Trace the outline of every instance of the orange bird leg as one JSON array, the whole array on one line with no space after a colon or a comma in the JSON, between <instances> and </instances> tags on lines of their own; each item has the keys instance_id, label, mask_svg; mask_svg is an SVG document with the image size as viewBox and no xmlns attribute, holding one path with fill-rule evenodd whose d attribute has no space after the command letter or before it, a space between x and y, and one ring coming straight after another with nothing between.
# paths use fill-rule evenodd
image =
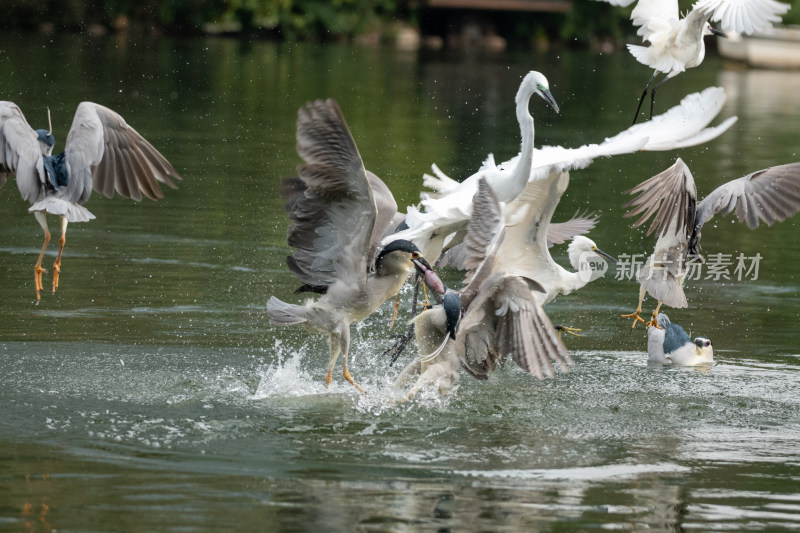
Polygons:
<instances>
[{"instance_id":1,"label":"orange bird leg","mask_svg":"<svg viewBox=\"0 0 800 533\"><path fill-rule=\"evenodd\" d=\"M400 297L399 292L396 296L393 307L393 312L389 330L390 328L390 331L393 327L398 315Z\"/></svg>"},{"instance_id":2,"label":"orange bird leg","mask_svg":"<svg viewBox=\"0 0 800 533\"><path fill-rule=\"evenodd\" d=\"M633 314L620 315L621 318L634 318L633 324L631 329L634 329L638 321L645 323L644 319L641 318L640 315L642 311L642 305L646 290L640 286L640 292L638 305L636 310Z\"/></svg>"},{"instance_id":3,"label":"orange bird leg","mask_svg":"<svg viewBox=\"0 0 800 533\"><path fill-rule=\"evenodd\" d=\"M66 239L66 233L68 221L63 215L61 218L61 236L59 241L60 245L58 255L53 267L53 276L52 291L54 294L58 287L61 269L61 258Z\"/></svg>"},{"instance_id":4,"label":"orange bird leg","mask_svg":"<svg viewBox=\"0 0 800 533\"><path fill-rule=\"evenodd\" d=\"M51 236L46 220L44 212L37 212L34 213L37 220L44 231L44 243L35 266L34 268L36 296L38 302L40 299L40 293L43 289L42 280L42 274L48 272L41 267L44 254L49 243Z\"/></svg>"}]
</instances>

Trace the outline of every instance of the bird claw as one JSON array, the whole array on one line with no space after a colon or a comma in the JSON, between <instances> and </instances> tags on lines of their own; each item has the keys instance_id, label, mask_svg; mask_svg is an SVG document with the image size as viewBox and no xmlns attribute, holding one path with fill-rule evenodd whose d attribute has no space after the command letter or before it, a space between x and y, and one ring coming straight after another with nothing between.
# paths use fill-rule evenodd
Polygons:
<instances>
[{"instance_id":1,"label":"bird claw","mask_svg":"<svg viewBox=\"0 0 800 533\"><path fill-rule=\"evenodd\" d=\"M560 339L563 332L577 337L582 337L578 332L582 331L581 329L558 325L554 327L558 332Z\"/></svg>"},{"instance_id":2,"label":"bird claw","mask_svg":"<svg viewBox=\"0 0 800 533\"><path fill-rule=\"evenodd\" d=\"M392 358L390 362L390 367L394 364L404 350L413 335L414 327L413 323L412 323L405 334L392 335L392 337L396 339L394 344L385 350L379 357L379 359L391 354Z\"/></svg>"},{"instance_id":3,"label":"bird claw","mask_svg":"<svg viewBox=\"0 0 800 533\"><path fill-rule=\"evenodd\" d=\"M39 265L34 266L35 276L35 287L37 300L40 300L40 291L43 291L42 274L47 273L47 270L43 268Z\"/></svg>"},{"instance_id":4,"label":"bird claw","mask_svg":"<svg viewBox=\"0 0 800 533\"><path fill-rule=\"evenodd\" d=\"M53 274L52 289L52 293L55 293L59 285L60 274L61 270L60 266L60 262L57 261L53 266Z\"/></svg>"},{"instance_id":5,"label":"bird claw","mask_svg":"<svg viewBox=\"0 0 800 533\"><path fill-rule=\"evenodd\" d=\"M644 324L647 328L654 327L658 329L664 329L657 325L657 317L656 313L653 313L652 319Z\"/></svg>"},{"instance_id":6,"label":"bird claw","mask_svg":"<svg viewBox=\"0 0 800 533\"><path fill-rule=\"evenodd\" d=\"M633 318L634 320L631 329L634 329L637 323L637 321L642 323L645 324L645 320L640 317L641 310L638 310L633 313L630 314L620 315L621 318Z\"/></svg>"},{"instance_id":7,"label":"bird claw","mask_svg":"<svg viewBox=\"0 0 800 533\"><path fill-rule=\"evenodd\" d=\"M346 370L347 369L343 370L342 375L346 381L347 381L363 394L367 395L366 391L360 386L356 383L348 371Z\"/></svg>"}]
</instances>

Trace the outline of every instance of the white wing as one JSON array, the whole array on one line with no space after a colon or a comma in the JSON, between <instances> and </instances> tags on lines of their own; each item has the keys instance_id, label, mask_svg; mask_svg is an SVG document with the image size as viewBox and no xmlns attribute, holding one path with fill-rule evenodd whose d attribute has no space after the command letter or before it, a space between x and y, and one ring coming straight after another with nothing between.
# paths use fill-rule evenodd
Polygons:
<instances>
[{"instance_id":1,"label":"white wing","mask_svg":"<svg viewBox=\"0 0 800 533\"><path fill-rule=\"evenodd\" d=\"M116 192L124 197L139 201L143 194L153 200L164 197L157 183L163 183L171 187L177 188L171 178L181 179L171 164L145 139L124 121L119 114L103 106L89 102L82 102L77 108L65 147L66 161L69 173L69 181L65 191L59 193L62 198L71 202L83 203L88 199L93 189L110 198Z\"/></svg>"},{"instance_id":2,"label":"white wing","mask_svg":"<svg viewBox=\"0 0 800 533\"><path fill-rule=\"evenodd\" d=\"M35 132L26 121L19 107L12 102L6 101L0 101L0 187L4 186L9 173L15 173L18 187L23 199L31 203L35 202L43 192L45 177L42 159L42 152Z\"/></svg>"},{"instance_id":3,"label":"white wing","mask_svg":"<svg viewBox=\"0 0 800 533\"><path fill-rule=\"evenodd\" d=\"M632 23L640 28L637 32L643 39L652 43L657 40L654 35L666 33L676 25L679 19L678 0L639 0L631 15Z\"/></svg>"},{"instance_id":4,"label":"white wing","mask_svg":"<svg viewBox=\"0 0 800 533\"><path fill-rule=\"evenodd\" d=\"M713 11L710 21L718 23L723 30L749 34L766 29L774 23L781 23L781 16L785 14L791 6L785 3L772 0L701 0L694 4L693 9L706 12Z\"/></svg>"},{"instance_id":5,"label":"white wing","mask_svg":"<svg viewBox=\"0 0 800 533\"><path fill-rule=\"evenodd\" d=\"M661 151L696 145L717 137L729 128L737 119L732 117L715 127L707 127L724 105L726 92L720 87L710 87L699 93L693 93L683 98L680 104L646 122L635 125L599 144L591 144L576 148L568 148L557 146L547 146L534 150L531 181L546 178L553 170L560 172L585 168L596 158L645 151ZM516 167L518 157L497 165L493 165L493 158L489 157L479 171L438 198L423 200L424 213L409 207L407 221L409 229L387 238L383 242L396 238L416 239L441 231L452 232L466 225L472 213L472 197L477 190L478 179L484 177L491 187L494 180L504 180ZM514 199L499 199L509 203ZM447 189L447 184L438 190Z\"/></svg>"}]
</instances>

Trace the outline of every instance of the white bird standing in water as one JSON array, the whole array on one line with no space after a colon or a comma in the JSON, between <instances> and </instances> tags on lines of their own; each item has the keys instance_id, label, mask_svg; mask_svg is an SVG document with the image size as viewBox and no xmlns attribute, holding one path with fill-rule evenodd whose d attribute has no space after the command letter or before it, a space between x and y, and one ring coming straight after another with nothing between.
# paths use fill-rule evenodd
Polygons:
<instances>
[{"instance_id":1,"label":"white bird standing in water","mask_svg":"<svg viewBox=\"0 0 800 533\"><path fill-rule=\"evenodd\" d=\"M37 301L43 288L42 274L46 272L40 265L51 237L46 218L47 213L61 218L61 235L58 255L53 267L53 293L58 288L61 270L61 258L66 239L67 224L71 222L85 222L96 218L82 204L88 201L93 190L111 198L115 191L121 196L140 202L143 195L153 200L163 197L158 182L177 188L173 181L182 179L171 164L146 140L124 121L122 117L110 109L92 102L83 102L78 105L63 153L51 155L56 141L51 131L41 129L34 131L27 122L18 106L8 101L0 101L0 188L6 183L8 173L15 173L18 188L23 199L31 203L30 209L44 231L44 243L34 269Z\"/></svg>"},{"instance_id":2,"label":"white bird standing in water","mask_svg":"<svg viewBox=\"0 0 800 533\"><path fill-rule=\"evenodd\" d=\"M330 384L334 367L340 355L343 360L342 376L360 391L364 392L349 373L347 363L350 344L350 324L365 319L400 290L412 269L416 268L436 292L444 294L444 287L416 246L408 240L394 239L383 247L379 247L379 239L396 226L397 205L389 189L377 176L366 169L339 107L334 100L317 100L299 109L297 123L297 151L306 164L299 168L297 177L283 181L284 188L290 195L287 243L295 249L286 262L303 284L297 292L314 292L323 296L300 305L284 302L273 296L268 300L267 309L271 322L278 325L302 324L310 332L328 334L330 354L325 383Z\"/></svg>"},{"instance_id":3,"label":"white bird standing in water","mask_svg":"<svg viewBox=\"0 0 800 533\"><path fill-rule=\"evenodd\" d=\"M573 149L556 146L548 146L521 153L507 162L497 165L490 154L479 171L460 183L448 177L434 165L435 176L425 176L425 185L435 192L423 193L422 212L409 206L406 221L408 227L391 238L406 238L418 244L432 263L441 255L443 245L455 247L461 240L472 210L471 196L477 191L478 179L485 178L493 190L497 191L496 183L500 184L498 198L502 206L512 203L526 187L527 183L539 180L559 180L562 174L573 170L586 168L596 158L636 152L642 150L669 150L701 144L715 138L725 131L737 120L731 116L716 127L707 127L724 105L725 95L723 88L712 87L685 97L679 105L645 123L635 125L599 144L592 144ZM528 171L527 180L519 187L523 174Z\"/></svg>"},{"instance_id":4,"label":"white bird standing in water","mask_svg":"<svg viewBox=\"0 0 800 533\"><path fill-rule=\"evenodd\" d=\"M632 23L639 28L637 32L650 46L628 45L629 52L641 63L653 68L654 72L643 91L633 121L635 125L645 96L659 73L664 73L664 78L652 87L650 117L652 119L656 89L688 68L697 67L703 62L705 54L704 37L708 35L726 37L725 30L748 34L770 27L771 23L780 22L780 17L788 11L790 5L772 0L700 0L694 4L692 10L680 19L678 0L639 0L631 15ZM636 0L602 0L614 5L627 6ZM721 29L713 28L709 22L719 22Z\"/></svg>"},{"instance_id":5,"label":"white bird standing in water","mask_svg":"<svg viewBox=\"0 0 800 533\"><path fill-rule=\"evenodd\" d=\"M621 317L634 319L632 328L638 321L645 322L640 316L643 300L646 293L658 301L649 325L654 325L662 303L674 308L684 308L689 306L682 287L687 271L686 261L695 257L701 260L699 245L702 227L717 213L725 215L735 211L738 220L746 223L751 230L757 228L760 220L769 226L796 214L800 208L800 162L766 168L721 185L698 203L695 182L687 165L679 157L671 167L626 192L639 195L622 206L631 209L623 216L632 217L643 214L632 226L639 227L656 214L646 234L657 233L658 237L654 251L636 277L640 284L639 302L635 312Z\"/></svg>"},{"instance_id":6,"label":"white bird standing in water","mask_svg":"<svg viewBox=\"0 0 800 533\"><path fill-rule=\"evenodd\" d=\"M658 313L656 324L648 327L648 359L651 363L663 365L668 364L679 366L695 366L713 362L713 349L711 341L704 337L696 337L693 341L682 327L671 322L666 314Z\"/></svg>"}]
</instances>

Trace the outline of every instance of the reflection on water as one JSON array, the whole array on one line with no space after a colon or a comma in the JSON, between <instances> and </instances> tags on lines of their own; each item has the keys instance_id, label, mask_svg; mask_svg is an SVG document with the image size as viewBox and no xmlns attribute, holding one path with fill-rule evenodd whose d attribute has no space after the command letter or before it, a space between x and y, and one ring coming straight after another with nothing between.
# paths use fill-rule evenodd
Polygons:
<instances>
[{"instance_id":1,"label":"reflection on water","mask_svg":"<svg viewBox=\"0 0 800 533\"><path fill-rule=\"evenodd\" d=\"M275 185L301 162L293 150L296 109L307 99L332 96L339 100L366 164L385 179L402 206L417 199L422 175L434 161L454 176L470 175L490 150L503 161L520 147L512 99L521 76L533 67L546 73L563 112L557 116L534 102L538 142L574 146L601 140L626 128L648 73L626 54L599 56L566 51L550 55L455 56L346 46L159 39L145 42L74 37L0 36L5 98L17 102L33 123L50 104L56 132L66 132L77 101L90 98L115 108L174 163L185 179L159 203L92 198L89 205L98 220L71 226L60 290L35 306L31 280L41 233L12 184L0 190L0 478L0 529L145 530L354 530L426 530L689 529L800 528L795 487L800 477L797 377L798 266L797 219L754 231L722 218L704 228L705 251L763 256L758 281L693 281L685 288L692 308L669 313L691 333L713 339L717 361L711 368L648 368L645 333L617 316L635 307L639 286L609 276L547 306L553 321L581 327L584 337L565 339L578 364L574 372L540 383L511 365L480 383L465 377L449 398L424 392L413 402L398 404L392 384L400 369L376 357L388 344L389 305L353 329L352 372L370 393L363 397L345 383L322 384L328 350L324 338L268 325L264 305L270 294L294 302L297 282L285 267L286 218ZM718 83L729 92L723 116L739 115L735 128L706 146L668 153L633 154L600 161L574 174L557 216L566 218L578 209L598 210L602 217L591 237L613 255L649 252L654 244L622 220L623 191L669 166L679 154L693 170L701 197L719 184L768 165L796 160L800 113L796 74L725 70L710 57L704 64L660 89L658 106L672 106L685 94ZM461 274L445 270L442 278L455 287ZM566 266L565 249L554 247L554 258ZM406 296L400 320L411 316Z\"/></svg>"}]
</instances>

